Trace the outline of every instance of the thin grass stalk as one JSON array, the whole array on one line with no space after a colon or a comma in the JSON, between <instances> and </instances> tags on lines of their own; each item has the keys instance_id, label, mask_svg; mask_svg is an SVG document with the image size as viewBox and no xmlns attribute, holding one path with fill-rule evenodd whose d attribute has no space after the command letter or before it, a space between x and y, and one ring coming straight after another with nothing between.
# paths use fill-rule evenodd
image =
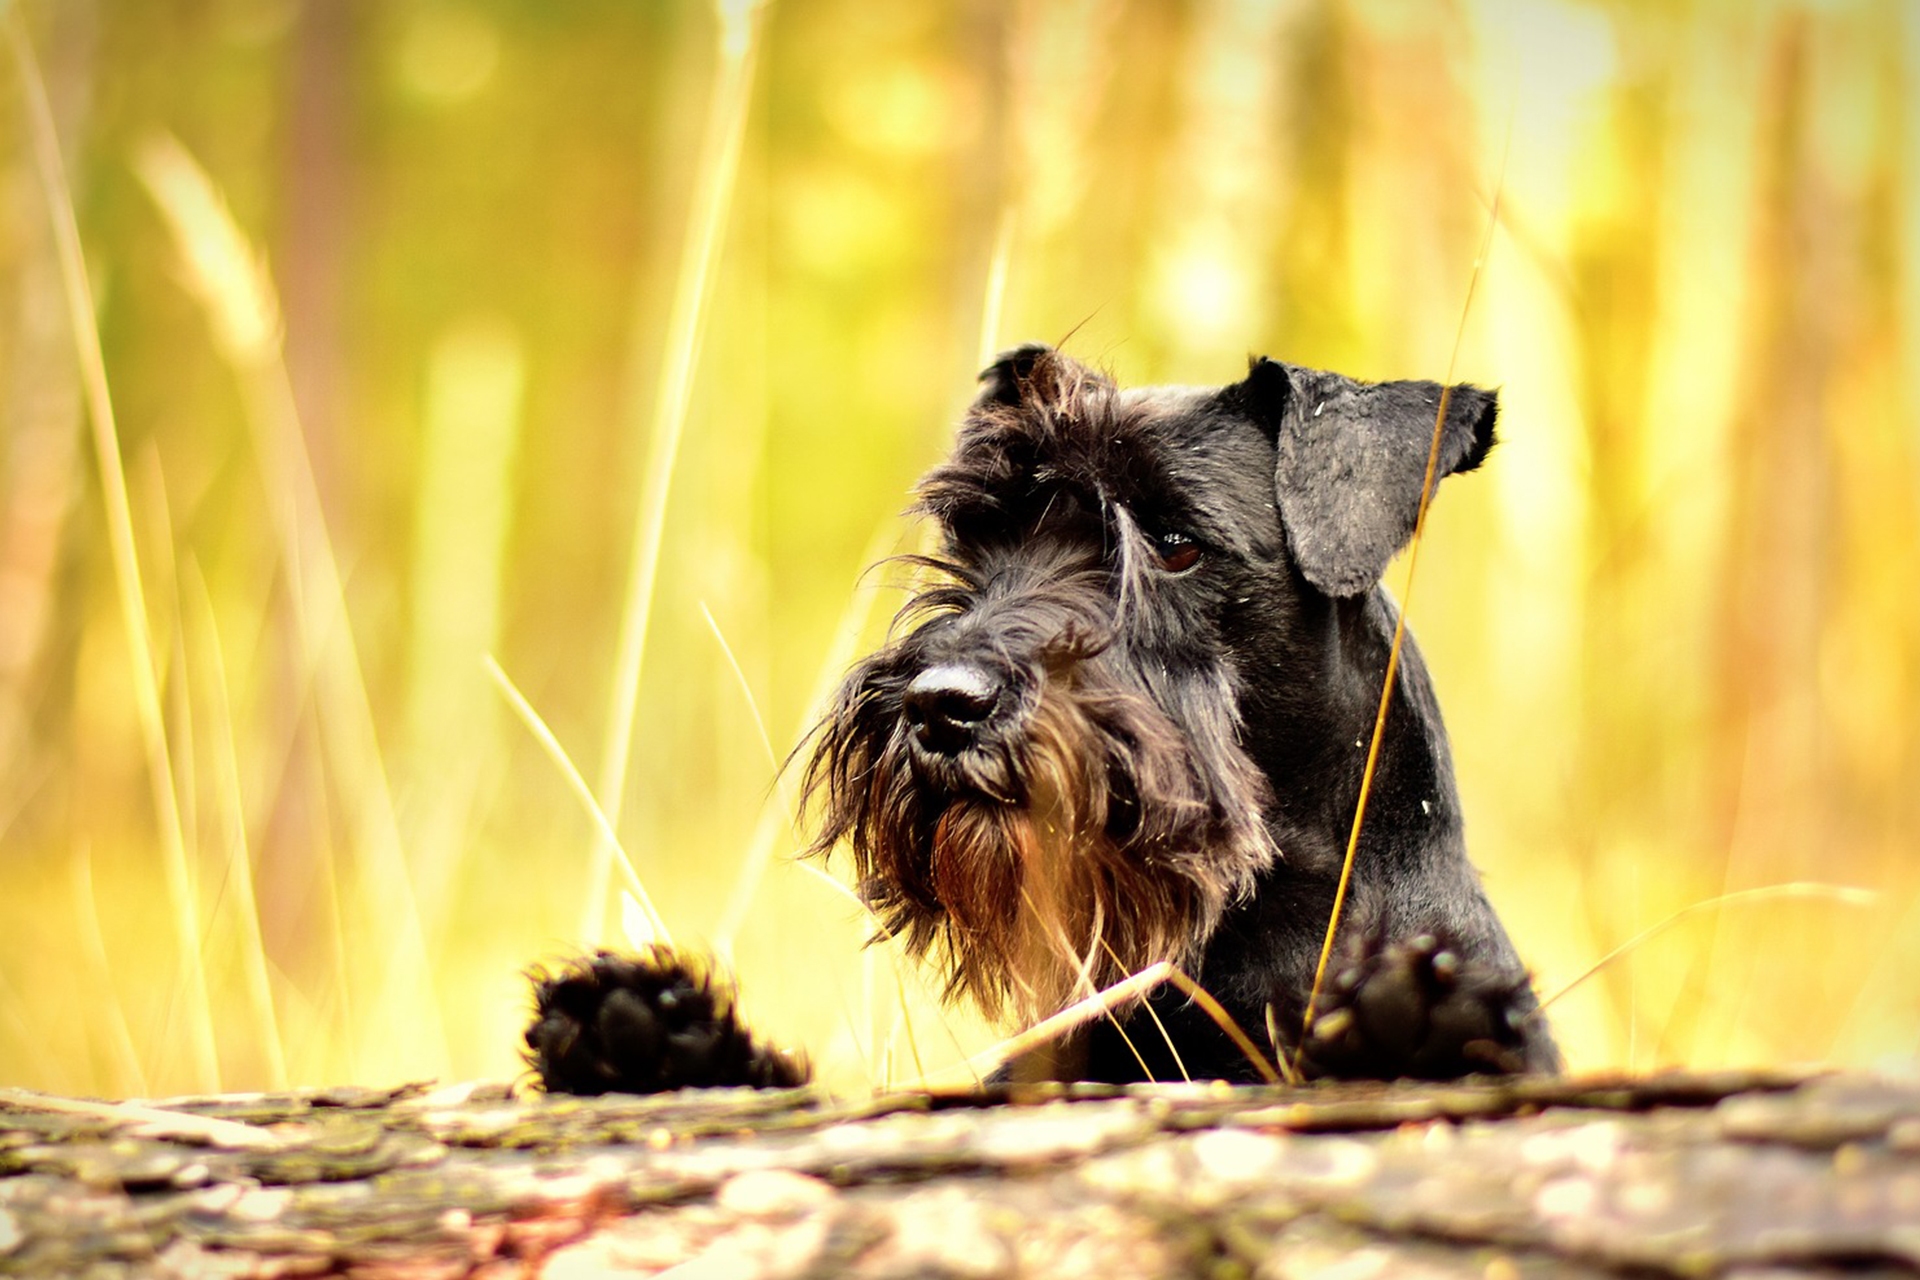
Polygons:
<instances>
[{"instance_id":1,"label":"thin grass stalk","mask_svg":"<svg viewBox=\"0 0 1920 1280\"><path fill-rule=\"evenodd\" d=\"M153 610L150 620L154 664L163 696L162 721L168 732L169 757L173 767L173 789L179 809L180 823L192 849L188 870L194 878L195 900L202 918L202 936L218 906L199 881L204 853L200 838L197 728L190 676L185 665L183 622L180 613L178 566L174 554L149 557L144 566L143 587ZM136 533L136 545L173 549L177 543L163 468L156 443L149 438L133 463L129 482L141 487L142 529Z\"/></svg>"},{"instance_id":2,"label":"thin grass stalk","mask_svg":"<svg viewBox=\"0 0 1920 1280\"><path fill-rule=\"evenodd\" d=\"M1822 899L1853 908L1867 908L1876 905L1882 897L1878 891L1855 886L1836 885L1819 882L1790 882L1722 893L1680 909L1621 943L1577 976L1540 1001L1542 1012L1622 957L1692 917L1728 906L1791 899ZM1637 1025L1637 1019L1629 1019L1630 1028Z\"/></svg>"},{"instance_id":3,"label":"thin grass stalk","mask_svg":"<svg viewBox=\"0 0 1920 1280\"><path fill-rule=\"evenodd\" d=\"M1455 369L1475 295L1499 217L1505 161L1503 157L1501 181L1497 182L1461 309L1439 398L1414 529L1409 543L1408 566L1396 613L1396 619L1374 724L1334 900L1302 1019L1300 1042L1287 1075L1296 1076L1338 932L1376 769L1405 635L1424 532L1437 475L1437 464L1451 397Z\"/></svg>"},{"instance_id":4,"label":"thin grass stalk","mask_svg":"<svg viewBox=\"0 0 1920 1280\"><path fill-rule=\"evenodd\" d=\"M76 904L77 941L85 962L94 974L95 990L101 994L89 1001L94 1007L104 1007L109 1054L131 1096L149 1096L152 1091L146 1071L135 1045L113 974L100 923L97 894L92 873L91 850L84 846L77 851L72 863Z\"/></svg>"},{"instance_id":5,"label":"thin grass stalk","mask_svg":"<svg viewBox=\"0 0 1920 1280\"><path fill-rule=\"evenodd\" d=\"M793 834L799 844L797 806L786 791L774 790L764 804L735 882L713 931L713 948L723 958L731 958L733 946L771 861L782 828ZM815 680L807 702L806 725L813 724L849 664L872 617L879 593L858 591L850 597L816 671ZM877 526L860 559L862 565L874 564L894 545L897 535L891 520Z\"/></svg>"},{"instance_id":6,"label":"thin grass stalk","mask_svg":"<svg viewBox=\"0 0 1920 1280\"><path fill-rule=\"evenodd\" d=\"M1451 385L1443 385L1423 490L1412 541L1408 575L1399 604L1381 692L1336 891L1302 1021L1301 1040L1294 1057L1295 1070L1304 1051L1313 1020L1315 1006L1332 953L1349 888L1358 845L1377 765L1405 634L1407 613L1411 600L1411 589L1446 415L1450 405Z\"/></svg>"},{"instance_id":7,"label":"thin grass stalk","mask_svg":"<svg viewBox=\"0 0 1920 1280\"><path fill-rule=\"evenodd\" d=\"M492 655L482 657L487 672L516 715L548 755L595 826L597 835L613 852L614 865L625 877L627 890L641 910L653 937L645 939L634 937L632 928L625 929L629 943L636 946L648 941L671 944L670 933L627 854L621 846L610 821L556 736Z\"/></svg>"},{"instance_id":8,"label":"thin grass stalk","mask_svg":"<svg viewBox=\"0 0 1920 1280\"><path fill-rule=\"evenodd\" d=\"M1191 1083L1192 1079L1172 1035L1150 1001L1143 1001L1139 1007L1146 1014L1172 1057L1184 1082ZM1126 1046L1139 1064L1144 1078L1153 1081L1153 1076L1142 1056L1117 1019L1113 1024ZM1125 967L1112 945L1103 937L1100 941L1103 948L1118 969ZM1083 970L1082 983L1091 988L1090 979Z\"/></svg>"},{"instance_id":9,"label":"thin grass stalk","mask_svg":"<svg viewBox=\"0 0 1920 1280\"><path fill-rule=\"evenodd\" d=\"M943 1072L965 1066L968 1056L949 1018L945 1002L927 987L924 970L904 955L897 945L886 948L903 1019L906 1015L909 999L905 985L910 977L922 1002L928 1007L948 1042L960 1059L956 1067L942 1068ZM806 877L811 877L847 902L859 913L873 922L870 908L852 888L811 862L797 862L792 865ZM907 1027L920 1080L932 1078L920 1061L920 1052L913 1040L910 1020Z\"/></svg>"},{"instance_id":10,"label":"thin grass stalk","mask_svg":"<svg viewBox=\"0 0 1920 1280\"><path fill-rule=\"evenodd\" d=\"M901 973L897 953L889 956L893 962L892 966L898 1011L898 1030L904 1033L913 1062L917 1078L925 1078L926 1069L918 1046L911 1019L909 1000L904 978ZM890 1031L888 1041L889 1053L891 1054L894 1032ZM889 1089L892 1084L890 1071L888 1083Z\"/></svg>"},{"instance_id":11,"label":"thin grass stalk","mask_svg":"<svg viewBox=\"0 0 1920 1280\"><path fill-rule=\"evenodd\" d=\"M495 705L475 688L475 658L498 648L502 572L515 513L514 469L520 443L525 376L524 346L514 328L490 317L459 322L435 340L427 360L421 449L412 504L411 583L412 624L407 653L404 754L410 773L434 776L440 783L410 804L410 851L417 892L432 938L460 925L455 913L457 880L471 855L471 838L480 821L482 777L504 740Z\"/></svg>"},{"instance_id":12,"label":"thin grass stalk","mask_svg":"<svg viewBox=\"0 0 1920 1280\"><path fill-rule=\"evenodd\" d=\"M1001 1065L1003 1061L1014 1058L1135 1000L1143 998L1175 972L1174 966L1166 961L1160 961L1139 972L1079 1001L956 1065L938 1070L935 1076L950 1074L962 1068L970 1072L977 1078Z\"/></svg>"},{"instance_id":13,"label":"thin grass stalk","mask_svg":"<svg viewBox=\"0 0 1920 1280\"><path fill-rule=\"evenodd\" d=\"M1283 1061L1269 1062L1223 1006L1197 982L1176 966L1167 975L1168 981L1179 988L1215 1022L1268 1084L1299 1083L1301 1078L1297 1070Z\"/></svg>"},{"instance_id":14,"label":"thin grass stalk","mask_svg":"<svg viewBox=\"0 0 1920 1280\"><path fill-rule=\"evenodd\" d=\"M794 807L790 785L780 769L780 761L776 753L753 689L733 649L706 602L701 600L699 607L702 616L720 649L740 690L773 775L775 786L790 810Z\"/></svg>"},{"instance_id":15,"label":"thin grass stalk","mask_svg":"<svg viewBox=\"0 0 1920 1280\"><path fill-rule=\"evenodd\" d=\"M208 315L218 349L237 376L288 581L302 661L312 685L324 756L350 806L355 844L365 861L357 899L366 916L365 935L387 944L387 950L367 955L372 1018L361 1034L404 1054L399 1069L444 1076L448 1051L423 930L338 566L283 356L279 305L269 274L202 168L178 142L163 135L150 139L137 155L137 167L167 222L186 269L186 283Z\"/></svg>"},{"instance_id":16,"label":"thin grass stalk","mask_svg":"<svg viewBox=\"0 0 1920 1280\"><path fill-rule=\"evenodd\" d=\"M626 421L635 434L646 428L649 448L629 554L629 564L597 796L610 826L617 831L623 814L647 635L654 600L668 500L707 319L710 290L734 193L750 104L756 46L764 5L756 0L717 0L718 63L700 155L700 170L667 329L666 354L649 422L641 422L638 394L629 394ZM605 926L613 846L603 838L594 847L580 932L585 939L598 938ZM632 322L636 350L628 365L636 381L643 362L638 348L648 293L640 288Z\"/></svg>"},{"instance_id":17,"label":"thin grass stalk","mask_svg":"<svg viewBox=\"0 0 1920 1280\"><path fill-rule=\"evenodd\" d=\"M116 422L76 216L43 79L17 12L5 14L8 41L20 74L27 111L29 142L44 191L63 283L102 490L104 512L120 610L128 634L133 691L160 838L169 915L185 977L187 1049L196 1087L219 1089L220 1072L205 972L199 948L199 913L162 710L157 669Z\"/></svg>"},{"instance_id":18,"label":"thin grass stalk","mask_svg":"<svg viewBox=\"0 0 1920 1280\"><path fill-rule=\"evenodd\" d=\"M861 1010L861 1023L865 1028L869 1050L862 1055L869 1081L883 1079L888 1069L884 1064L885 1033L879 1011L877 969L880 958L870 946L860 952Z\"/></svg>"},{"instance_id":19,"label":"thin grass stalk","mask_svg":"<svg viewBox=\"0 0 1920 1280\"><path fill-rule=\"evenodd\" d=\"M363 1077L355 1012L358 1007L348 970L348 921L341 895L343 879L341 841L333 840L331 809L323 803L316 807L317 838L311 838L318 892L305 903L304 923L321 949L325 975L322 998L309 1004L298 985L281 985L276 994L281 1038L292 1082L315 1077L359 1079ZM246 741L246 751L236 758L251 761L259 778L288 780L299 767L303 742L314 736L309 718L274 716L256 724L242 711L226 718L238 741ZM280 623L263 607L247 615L248 629L220 645L222 659L228 651L259 655L272 643L269 635ZM300 706L313 699L310 670L305 673L307 683L290 692L289 700ZM249 799L242 790L243 815L248 815L259 803L273 804L273 792ZM225 691L229 702L249 692L250 685L227 680ZM329 1046L324 1054L309 1053L304 1046L314 1044Z\"/></svg>"},{"instance_id":20,"label":"thin grass stalk","mask_svg":"<svg viewBox=\"0 0 1920 1280\"><path fill-rule=\"evenodd\" d=\"M283 1035L274 999L259 912L259 899L254 879L230 692L230 683L212 599L204 575L191 563L194 597L204 633L209 695L213 702L211 718L218 734L215 763L215 789L220 821L227 833L227 854L234 882L243 983L252 1020L266 1059L268 1088L284 1089L291 1083Z\"/></svg>"},{"instance_id":21,"label":"thin grass stalk","mask_svg":"<svg viewBox=\"0 0 1920 1280\"><path fill-rule=\"evenodd\" d=\"M1099 992L1091 977L1091 954L1083 956L1075 953L1062 929L1052 926L1048 930L1053 948L1078 970L1078 987L1094 997ZM1106 1017L1139 1068L1143 1079L1152 1083L1158 1083L1144 1057L1120 1020L1109 1010ZM1028 915L1035 919L1045 921L1046 917L1023 886L1021 893ZM1092 932L1109 957L1118 958L1102 934L1098 914ZM1183 1078L1191 1079L1171 1038L1167 1036L1166 1043ZM1156 1014L1152 1019L1164 1037L1167 1032ZM1151 1013L1150 1006L1142 1003Z\"/></svg>"}]
</instances>

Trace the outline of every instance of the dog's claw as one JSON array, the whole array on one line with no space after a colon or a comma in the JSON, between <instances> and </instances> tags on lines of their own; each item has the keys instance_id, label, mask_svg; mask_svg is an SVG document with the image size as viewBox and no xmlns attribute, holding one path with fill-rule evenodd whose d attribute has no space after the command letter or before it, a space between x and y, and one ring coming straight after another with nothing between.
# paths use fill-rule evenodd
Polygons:
<instances>
[{"instance_id":1,"label":"dog's claw","mask_svg":"<svg viewBox=\"0 0 1920 1280\"><path fill-rule=\"evenodd\" d=\"M1475 1073L1510 1073L1525 1069L1527 1042L1518 1008L1525 976L1463 961L1459 952L1429 933L1397 943L1365 942L1320 993L1301 1057L1309 1075L1383 1079L1401 1077L1448 1079Z\"/></svg>"}]
</instances>

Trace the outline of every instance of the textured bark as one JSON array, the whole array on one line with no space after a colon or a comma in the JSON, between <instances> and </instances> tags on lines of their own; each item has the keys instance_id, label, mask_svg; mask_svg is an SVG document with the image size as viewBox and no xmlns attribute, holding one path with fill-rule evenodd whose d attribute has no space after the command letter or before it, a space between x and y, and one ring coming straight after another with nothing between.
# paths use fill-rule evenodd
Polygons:
<instances>
[{"instance_id":1,"label":"textured bark","mask_svg":"<svg viewBox=\"0 0 1920 1280\"><path fill-rule=\"evenodd\" d=\"M997 1096L901 1094L847 1105L808 1091L715 1091L602 1099L516 1098L499 1084L210 1097L119 1107L0 1090L0 1274L459 1277L651 1275L696 1259L685 1275L740 1277L1503 1277L1920 1275L1920 1085L1862 1077L1744 1074L1615 1080L1540 1080L1294 1089L1021 1087Z\"/></svg>"}]
</instances>

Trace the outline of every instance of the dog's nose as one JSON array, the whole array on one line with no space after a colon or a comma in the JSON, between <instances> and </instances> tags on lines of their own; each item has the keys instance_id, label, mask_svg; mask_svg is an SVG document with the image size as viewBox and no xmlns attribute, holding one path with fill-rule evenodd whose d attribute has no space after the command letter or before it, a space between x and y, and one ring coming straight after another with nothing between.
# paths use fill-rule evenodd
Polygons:
<instances>
[{"instance_id":1,"label":"dog's nose","mask_svg":"<svg viewBox=\"0 0 1920 1280\"><path fill-rule=\"evenodd\" d=\"M928 668L915 677L903 695L903 713L921 748L944 755L958 754L972 744L979 726L991 717L1000 700L1000 687L987 672L973 665L945 664Z\"/></svg>"}]
</instances>

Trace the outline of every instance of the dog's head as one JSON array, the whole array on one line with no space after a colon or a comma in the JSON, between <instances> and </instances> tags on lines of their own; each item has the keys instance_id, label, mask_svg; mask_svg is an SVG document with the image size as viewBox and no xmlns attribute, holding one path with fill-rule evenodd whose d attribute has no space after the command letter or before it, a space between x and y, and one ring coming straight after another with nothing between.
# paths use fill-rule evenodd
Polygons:
<instances>
[{"instance_id":1,"label":"dog's head","mask_svg":"<svg viewBox=\"0 0 1920 1280\"><path fill-rule=\"evenodd\" d=\"M942 529L943 553L916 561L936 579L903 609L892 642L854 667L816 732L806 783L820 815L819 851L845 840L883 932L941 955L951 985L989 1011L1031 1019L1158 960L1191 961L1227 907L1280 855L1268 833L1269 780L1244 745L1250 693L1318 678L1298 665L1315 608L1367 592L1414 529L1441 389L1433 383L1370 384L1262 359L1230 387L1129 389L1045 346L1009 351L987 370L950 458L921 480L917 509ZM1476 466L1492 444L1493 395L1463 386L1452 391L1434 478Z\"/></svg>"}]
</instances>

